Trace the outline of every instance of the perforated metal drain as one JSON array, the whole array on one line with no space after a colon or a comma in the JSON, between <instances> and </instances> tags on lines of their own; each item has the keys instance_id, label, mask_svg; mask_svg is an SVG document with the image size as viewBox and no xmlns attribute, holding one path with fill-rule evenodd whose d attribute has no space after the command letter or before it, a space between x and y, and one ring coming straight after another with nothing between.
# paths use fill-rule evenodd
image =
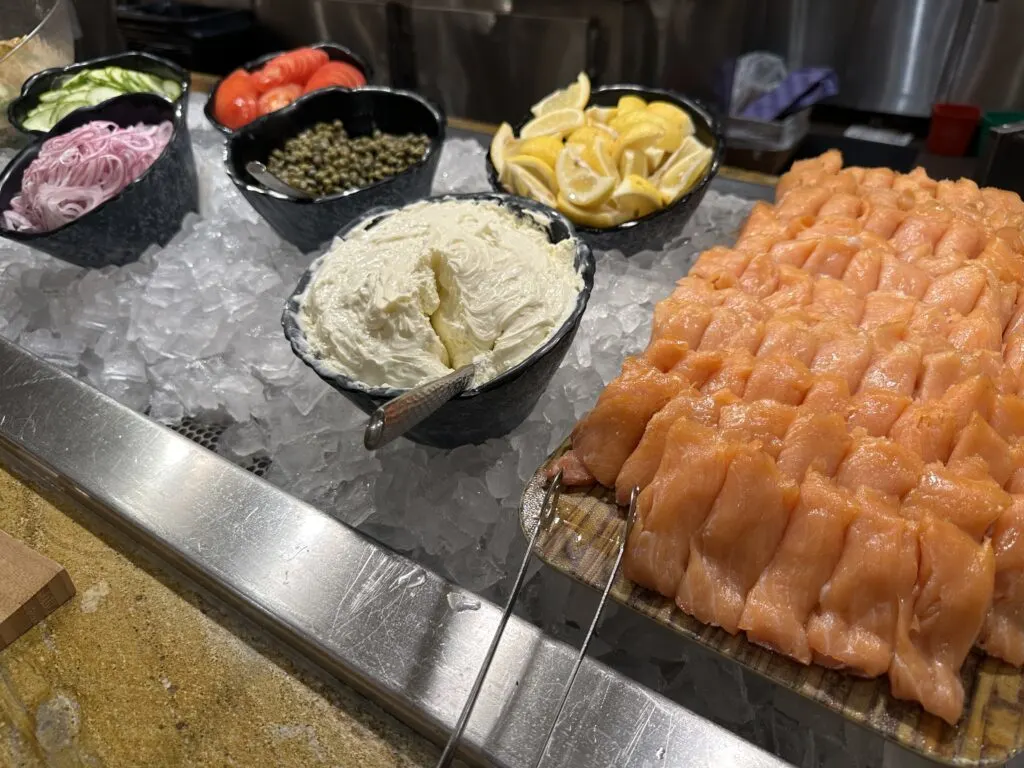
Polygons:
<instances>
[{"instance_id":1,"label":"perforated metal drain","mask_svg":"<svg viewBox=\"0 0 1024 768\"><path fill-rule=\"evenodd\" d=\"M185 417L179 424L170 426L175 431L205 448L215 451L222 436L226 429L226 425L212 424L197 421L189 417ZM264 477L272 462L271 458L262 453L249 458L241 467L259 477Z\"/></svg>"}]
</instances>

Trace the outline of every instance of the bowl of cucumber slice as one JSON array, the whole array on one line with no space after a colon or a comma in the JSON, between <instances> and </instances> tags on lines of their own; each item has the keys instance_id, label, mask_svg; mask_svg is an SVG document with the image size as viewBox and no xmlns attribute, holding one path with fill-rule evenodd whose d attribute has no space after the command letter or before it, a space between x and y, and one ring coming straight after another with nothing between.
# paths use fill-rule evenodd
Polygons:
<instances>
[{"instance_id":1,"label":"bowl of cucumber slice","mask_svg":"<svg viewBox=\"0 0 1024 768\"><path fill-rule=\"evenodd\" d=\"M78 109L97 106L110 99L129 93L153 93L175 103L187 99L190 82L188 73L176 64L160 57L141 52L130 52L102 57L62 67L44 70L33 75L24 82L20 96L8 104L7 116L11 126L24 133L37 136L45 135L62 119Z\"/></svg>"}]
</instances>

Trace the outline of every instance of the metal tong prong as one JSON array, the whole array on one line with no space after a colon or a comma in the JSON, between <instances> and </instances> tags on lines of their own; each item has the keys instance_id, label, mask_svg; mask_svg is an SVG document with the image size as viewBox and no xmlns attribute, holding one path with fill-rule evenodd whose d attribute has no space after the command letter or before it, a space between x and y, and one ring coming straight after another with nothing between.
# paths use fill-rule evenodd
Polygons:
<instances>
[{"instance_id":1,"label":"metal tong prong","mask_svg":"<svg viewBox=\"0 0 1024 768\"><path fill-rule=\"evenodd\" d=\"M529 562L542 530L547 530L559 500L561 490L562 470L559 470L551 482L546 492L537 521L506 606L474 683L455 727L437 764L437 768L447 768L456 754L459 742L472 712L504 631L524 582Z\"/></svg>"},{"instance_id":2,"label":"metal tong prong","mask_svg":"<svg viewBox=\"0 0 1024 768\"><path fill-rule=\"evenodd\" d=\"M594 635L611 590L616 580L635 519L638 498L640 491L639 486L633 486L624 530L615 562L606 582L594 616L580 648L573 667L565 685L553 718L544 744L533 767L540 766L553 739L557 725L577 675L585 658L590 643Z\"/></svg>"}]
</instances>

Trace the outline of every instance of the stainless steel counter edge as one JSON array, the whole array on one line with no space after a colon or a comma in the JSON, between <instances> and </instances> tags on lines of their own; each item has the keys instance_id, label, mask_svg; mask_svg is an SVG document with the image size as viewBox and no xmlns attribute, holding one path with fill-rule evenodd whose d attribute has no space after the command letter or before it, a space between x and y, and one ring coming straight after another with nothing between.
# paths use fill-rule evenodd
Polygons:
<instances>
[{"instance_id":1,"label":"stainless steel counter edge","mask_svg":"<svg viewBox=\"0 0 1024 768\"><path fill-rule=\"evenodd\" d=\"M64 499L96 510L336 676L361 690L436 741L452 728L501 612L492 603L448 598L458 588L183 437L126 408L5 340L0 342L0 461L29 480L56 490ZM747 742L590 659L579 674L546 766L775 766L784 764ZM467 758L501 766L530 765L540 747L560 688L571 666L574 649L549 638L530 623L512 619L466 733Z\"/></svg>"}]
</instances>

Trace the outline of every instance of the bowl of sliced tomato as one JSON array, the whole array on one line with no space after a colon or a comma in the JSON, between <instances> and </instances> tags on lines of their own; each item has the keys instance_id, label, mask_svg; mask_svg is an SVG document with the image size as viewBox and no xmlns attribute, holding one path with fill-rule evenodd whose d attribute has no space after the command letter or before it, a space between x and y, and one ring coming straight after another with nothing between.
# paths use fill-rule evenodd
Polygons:
<instances>
[{"instance_id":1,"label":"bowl of sliced tomato","mask_svg":"<svg viewBox=\"0 0 1024 768\"><path fill-rule=\"evenodd\" d=\"M372 69L366 61L346 47L331 42L323 42L311 46L269 54L244 65L219 80L211 91L204 109L207 118L214 127L228 136L258 118L287 106L304 94L329 87L358 88L367 84L372 78Z\"/></svg>"}]
</instances>

